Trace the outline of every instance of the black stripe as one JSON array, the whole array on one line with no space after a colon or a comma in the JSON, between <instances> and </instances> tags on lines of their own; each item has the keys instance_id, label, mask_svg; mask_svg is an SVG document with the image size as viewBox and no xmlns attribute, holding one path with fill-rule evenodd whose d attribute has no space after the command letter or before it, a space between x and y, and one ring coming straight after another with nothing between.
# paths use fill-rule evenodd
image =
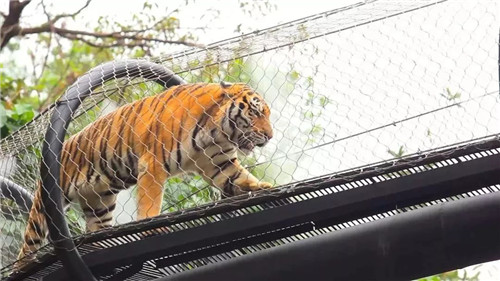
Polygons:
<instances>
[{"instance_id":1,"label":"black stripe","mask_svg":"<svg viewBox=\"0 0 500 281\"><path fill-rule=\"evenodd\" d=\"M40 237L44 237L45 235L45 234L41 227L37 222L32 220L31 222L30 220L30 228L34 231L36 235Z\"/></svg>"},{"instance_id":2,"label":"black stripe","mask_svg":"<svg viewBox=\"0 0 500 281\"><path fill-rule=\"evenodd\" d=\"M159 153L156 151L157 147L159 144L163 144L164 142L161 138L160 140L161 134L160 132L164 131L165 127L163 122L158 118L155 118L155 129L153 130L151 138L155 140L153 143L153 148L152 146L153 151L153 155L165 158L164 157L163 153ZM161 162L165 160L163 159L158 160Z\"/></svg>"},{"instance_id":3,"label":"black stripe","mask_svg":"<svg viewBox=\"0 0 500 281\"><path fill-rule=\"evenodd\" d=\"M106 159L101 158L100 162L101 170L102 174L104 174L108 180L112 181L116 179L115 178L114 175L109 173L109 168L107 164L109 163L104 160Z\"/></svg>"},{"instance_id":4,"label":"black stripe","mask_svg":"<svg viewBox=\"0 0 500 281\"><path fill-rule=\"evenodd\" d=\"M211 156L209 157L212 158L213 158L219 155L228 155L226 154L234 150L234 148L232 147L230 148L228 148L224 150L219 151L215 153Z\"/></svg>"},{"instance_id":5,"label":"black stripe","mask_svg":"<svg viewBox=\"0 0 500 281\"><path fill-rule=\"evenodd\" d=\"M165 130L165 125L162 121L161 117L163 113L162 109L159 114L155 116L155 112L157 107L160 103L160 98L157 98L158 101L154 107L152 111L153 119L155 123L155 127L152 132L153 136L156 141L153 145L152 150L153 150L153 154L159 157L164 157L163 153L156 152L157 148L157 144L159 143L163 143L164 142L160 139L161 135L161 132ZM162 103L165 109L166 105L171 98L173 96L170 96L166 101ZM160 159L159 162L165 161L164 159Z\"/></svg>"},{"instance_id":6,"label":"black stripe","mask_svg":"<svg viewBox=\"0 0 500 281\"><path fill-rule=\"evenodd\" d=\"M199 85L190 90L191 94L192 93L196 91L200 88L205 87L209 84L205 83L199 83L201 84L197 84ZM202 91L194 97L198 98L201 97L207 93L204 91Z\"/></svg>"},{"instance_id":7,"label":"black stripe","mask_svg":"<svg viewBox=\"0 0 500 281\"><path fill-rule=\"evenodd\" d=\"M99 163L101 167L100 167L101 172L110 180L114 180L114 175L110 174L108 170L109 170L107 158L107 149L106 145L108 140L109 140L109 136L111 132L111 126L106 126L103 132L104 135L101 139L100 148L99 146L100 155L100 159Z\"/></svg>"},{"instance_id":8,"label":"black stripe","mask_svg":"<svg viewBox=\"0 0 500 281\"><path fill-rule=\"evenodd\" d=\"M233 102L230 107L227 114L228 118L229 126L231 127L232 131L230 137L229 135L230 140L233 140L235 136L236 132L236 124L232 117L231 116L232 110L235 106L235 103Z\"/></svg>"},{"instance_id":9,"label":"black stripe","mask_svg":"<svg viewBox=\"0 0 500 281\"><path fill-rule=\"evenodd\" d=\"M126 184L126 183L119 179L114 179L110 181L109 185L110 189L115 189L113 190L119 191L127 189L130 186ZM119 182L115 181L117 180L121 181Z\"/></svg>"},{"instance_id":10,"label":"black stripe","mask_svg":"<svg viewBox=\"0 0 500 281\"><path fill-rule=\"evenodd\" d=\"M235 102L232 102L228 111L228 113L231 119L231 116L230 116L232 112L235 107Z\"/></svg>"},{"instance_id":11,"label":"black stripe","mask_svg":"<svg viewBox=\"0 0 500 281\"><path fill-rule=\"evenodd\" d=\"M115 174L114 178L116 178L125 184L135 184L137 181L136 177L132 174L132 171L128 165L124 165L123 161L120 158L114 157L109 161L111 163L111 167ZM121 168L125 168L124 175Z\"/></svg>"},{"instance_id":12,"label":"black stripe","mask_svg":"<svg viewBox=\"0 0 500 281\"><path fill-rule=\"evenodd\" d=\"M191 139L192 143L192 147L193 147L195 151L200 151L200 147L197 145L196 141L196 137L200 130L201 130L201 126L197 123L195 126Z\"/></svg>"},{"instance_id":13,"label":"black stripe","mask_svg":"<svg viewBox=\"0 0 500 281\"><path fill-rule=\"evenodd\" d=\"M135 121L138 117L142 108L143 107L145 102L143 100L138 103L139 104L135 104L137 107L134 106L130 108L131 114L132 115L128 121L128 131L129 129L128 135L128 139L127 143L132 149L134 145L133 138L134 137L133 135L135 134L133 130L135 123ZM136 113L134 114L131 113ZM125 131L124 134L126 133Z\"/></svg>"},{"instance_id":14,"label":"black stripe","mask_svg":"<svg viewBox=\"0 0 500 281\"><path fill-rule=\"evenodd\" d=\"M107 190L98 194L103 197L104 197L118 194L121 190L112 189L108 189L110 190Z\"/></svg>"},{"instance_id":15,"label":"black stripe","mask_svg":"<svg viewBox=\"0 0 500 281\"><path fill-rule=\"evenodd\" d=\"M177 153L177 168L179 169L181 165L182 157L180 147L180 145L178 141L177 144L178 142L177 147L178 147L177 151L176 155Z\"/></svg>"},{"instance_id":16,"label":"black stripe","mask_svg":"<svg viewBox=\"0 0 500 281\"><path fill-rule=\"evenodd\" d=\"M76 163L76 169L80 169L78 168L82 166L83 166L81 162L82 160L83 154L79 147L80 143L80 141L79 141L83 134L80 134L76 136L76 138L72 140L72 145L76 148L74 152L73 149L71 153L72 158L71 160ZM70 183L72 182L76 182L76 180L75 180L78 175L79 170L77 170L70 174Z\"/></svg>"},{"instance_id":17,"label":"black stripe","mask_svg":"<svg viewBox=\"0 0 500 281\"><path fill-rule=\"evenodd\" d=\"M87 173L86 178L87 176L87 181L90 181L91 178L95 172L94 158L95 150L96 140L98 137L99 130L94 130L91 135L90 139L87 141L92 142L91 145L90 149L87 151L90 155L89 160Z\"/></svg>"},{"instance_id":18,"label":"black stripe","mask_svg":"<svg viewBox=\"0 0 500 281\"><path fill-rule=\"evenodd\" d=\"M82 206L82 210L84 214L93 214L94 210L91 208L86 206Z\"/></svg>"},{"instance_id":19,"label":"black stripe","mask_svg":"<svg viewBox=\"0 0 500 281\"><path fill-rule=\"evenodd\" d=\"M108 207L102 208L100 208L95 210L89 207L86 207L82 208L83 212L88 215L92 215L97 218L99 218L107 214L112 211L116 208L116 204L113 204Z\"/></svg>"},{"instance_id":20,"label":"black stripe","mask_svg":"<svg viewBox=\"0 0 500 281\"><path fill-rule=\"evenodd\" d=\"M179 126L179 129L177 143L177 168L179 169L181 165L182 161L181 147L182 135L182 130L183 132L182 126Z\"/></svg>"},{"instance_id":21,"label":"black stripe","mask_svg":"<svg viewBox=\"0 0 500 281\"><path fill-rule=\"evenodd\" d=\"M162 150L163 160L164 166L168 173L169 172L170 174L170 167L168 163L169 161L169 157L167 158L166 152L168 151L164 148L164 144L162 142Z\"/></svg>"},{"instance_id":22,"label":"black stripe","mask_svg":"<svg viewBox=\"0 0 500 281\"><path fill-rule=\"evenodd\" d=\"M131 175L135 177L137 177L138 173L138 157L133 152L129 150L127 154L128 163L127 167L132 167L128 169L131 170Z\"/></svg>"},{"instance_id":23,"label":"black stripe","mask_svg":"<svg viewBox=\"0 0 500 281\"><path fill-rule=\"evenodd\" d=\"M70 149L68 152L68 159L67 161L71 159L71 155L72 157L75 153L75 149L76 151L78 148L77 143L76 145L75 140L76 136L75 138L71 139L69 143L68 144L68 145ZM63 163L61 164L65 164L67 163Z\"/></svg>"},{"instance_id":24,"label":"black stripe","mask_svg":"<svg viewBox=\"0 0 500 281\"><path fill-rule=\"evenodd\" d=\"M202 124L201 124L207 116L208 115L204 112L201 117L197 122L193 131L191 139L192 143L192 147L196 150L194 151L199 151L202 149L197 145L196 141L196 137L199 132L202 128Z\"/></svg>"},{"instance_id":25,"label":"black stripe","mask_svg":"<svg viewBox=\"0 0 500 281\"><path fill-rule=\"evenodd\" d=\"M26 239L25 237L25 243L29 246L37 245L41 243L41 240L36 238L27 237Z\"/></svg>"},{"instance_id":26,"label":"black stripe","mask_svg":"<svg viewBox=\"0 0 500 281\"><path fill-rule=\"evenodd\" d=\"M158 96L154 98L153 102L154 102L155 102L153 106L153 103L150 106L152 109L151 111L153 115L156 111L156 110L161 103L162 105L160 97L159 98Z\"/></svg>"},{"instance_id":27,"label":"black stripe","mask_svg":"<svg viewBox=\"0 0 500 281\"><path fill-rule=\"evenodd\" d=\"M71 201L65 194L63 197L63 207L68 205L72 202Z\"/></svg>"},{"instance_id":28,"label":"black stripe","mask_svg":"<svg viewBox=\"0 0 500 281\"><path fill-rule=\"evenodd\" d=\"M236 125L236 120L238 119L231 119L230 117L229 122L230 126L232 129L231 135L230 136L230 140L232 140L234 141L236 137L237 132ZM239 112L238 112L235 118L238 118Z\"/></svg>"},{"instance_id":29,"label":"black stripe","mask_svg":"<svg viewBox=\"0 0 500 281\"><path fill-rule=\"evenodd\" d=\"M114 174L118 176L118 178L121 178L121 176L119 172L119 165L121 166L120 159L117 160L117 157L113 154L112 158L110 159L108 159L108 163L112 164L111 165L111 168L114 173Z\"/></svg>"},{"instance_id":30,"label":"black stripe","mask_svg":"<svg viewBox=\"0 0 500 281\"><path fill-rule=\"evenodd\" d=\"M103 224L109 222L114 218L111 217L106 218L102 219L98 222L101 224Z\"/></svg>"},{"instance_id":31,"label":"black stripe","mask_svg":"<svg viewBox=\"0 0 500 281\"><path fill-rule=\"evenodd\" d=\"M169 101L173 98L178 96L181 92L185 90L185 88L191 86L191 85L187 84L189 85L180 85L175 88L170 88L170 90L166 92L170 92L170 95L166 100L164 104L167 105Z\"/></svg>"},{"instance_id":32,"label":"black stripe","mask_svg":"<svg viewBox=\"0 0 500 281\"><path fill-rule=\"evenodd\" d=\"M242 114L244 107L243 108L240 106L238 107L238 111L237 113L232 119L236 122L238 118L242 118ZM248 125L248 122L247 123Z\"/></svg>"},{"instance_id":33,"label":"black stripe","mask_svg":"<svg viewBox=\"0 0 500 281\"><path fill-rule=\"evenodd\" d=\"M234 196L235 194L235 190L233 189L237 188L234 184L234 182L241 174L240 170L239 172L238 170L235 174L227 179L223 187L223 197L227 197Z\"/></svg>"},{"instance_id":34,"label":"black stripe","mask_svg":"<svg viewBox=\"0 0 500 281\"><path fill-rule=\"evenodd\" d=\"M211 130L210 133L211 136L214 140L215 142L216 135L218 130L216 129L218 128L215 128Z\"/></svg>"},{"instance_id":35,"label":"black stripe","mask_svg":"<svg viewBox=\"0 0 500 281\"><path fill-rule=\"evenodd\" d=\"M169 149L170 155L171 158L172 156L172 154L174 150L175 141L176 141L175 137L174 128L174 122L172 121L171 120L170 125L171 123L170 132L172 136L170 139L170 141L171 145ZM173 159L174 161L176 160L174 159Z\"/></svg>"},{"instance_id":36,"label":"black stripe","mask_svg":"<svg viewBox=\"0 0 500 281\"><path fill-rule=\"evenodd\" d=\"M116 134L121 134L124 132L125 126L126 125L127 125L126 119L127 121L127 115L125 114L124 116L124 110L123 110L120 112L119 119L116 123L118 123L114 126L112 126L112 128L116 127L116 133L112 136L116 136ZM115 146L114 144L113 151L118 155L122 155L120 147L121 149L123 146L123 141L116 141ZM125 113L129 112L127 111L125 111ZM117 112L116 116L118 114Z\"/></svg>"},{"instance_id":37,"label":"black stripe","mask_svg":"<svg viewBox=\"0 0 500 281\"><path fill-rule=\"evenodd\" d=\"M215 179L216 176L223 171L233 164L236 160L238 158L232 158L219 164L216 164L216 168L218 168L216 172L212 177L211 175L211 179Z\"/></svg>"},{"instance_id":38,"label":"black stripe","mask_svg":"<svg viewBox=\"0 0 500 281\"><path fill-rule=\"evenodd\" d=\"M78 154L76 155L79 155L77 167L78 167L78 172L79 172L82 166L83 168L86 164L86 153L87 149L88 141L84 136L84 134L80 134L77 138L76 141L77 141L75 145L78 147ZM74 174L76 177L79 173L76 173ZM73 182L75 182L74 177L72 181Z\"/></svg>"},{"instance_id":39,"label":"black stripe","mask_svg":"<svg viewBox=\"0 0 500 281\"><path fill-rule=\"evenodd\" d=\"M205 109L200 118L197 122L193 131L192 138L192 144L193 148L197 151L200 151L201 149L196 143L196 137L199 132L202 128L207 122L209 116L213 115L213 111L214 111L220 108L221 104L227 97L225 95L221 95L209 108ZM234 106L234 103L231 105Z\"/></svg>"},{"instance_id":40,"label":"black stripe","mask_svg":"<svg viewBox=\"0 0 500 281\"><path fill-rule=\"evenodd\" d=\"M132 115L129 120L130 127L132 127L134 125L135 121L138 117L139 116L143 106L144 106L145 102L146 101L142 100L130 108L130 114ZM131 114L134 113L136 114ZM138 107L135 107L136 106Z\"/></svg>"},{"instance_id":41,"label":"black stripe","mask_svg":"<svg viewBox=\"0 0 500 281\"><path fill-rule=\"evenodd\" d=\"M67 181L68 177L66 174L65 170L64 169L67 166L62 165L63 169L63 172L60 175L60 180L61 188L63 191L68 188L69 188Z\"/></svg>"},{"instance_id":42,"label":"black stripe","mask_svg":"<svg viewBox=\"0 0 500 281\"><path fill-rule=\"evenodd\" d=\"M64 191L64 189L67 185L68 176L67 176L65 172L65 168L69 166L67 164L69 157L69 153L66 149L68 145L67 146L67 142L65 146L64 144L62 151L60 152L62 153L61 158L61 166L63 171L60 176L60 181L61 187Z\"/></svg>"},{"instance_id":43,"label":"black stripe","mask_svg":"<svg viewBox=\"0 0 500 281\"><path fill-rule=\"evenodd\" d=\"M236 117L235 121L242 120L245 124L244 123L245 128L248 128L250 126L250 122L244 118L240 115L236 116Z\"/></svg>"},{"instance_id":44,"label":"black stripe","mask_svg":"<svg viewBox=\"0 0 500 281\"><path fill-rule=\"evenodd\" d=\"M199 89L204 87L208 85L205 83L200 83L198 84L192 85L186 90L189 90L190 93L194 93L195 92ZM206 93L204 92L203 91L200 95L200 96Z\"/></svg>"}]
</instances>

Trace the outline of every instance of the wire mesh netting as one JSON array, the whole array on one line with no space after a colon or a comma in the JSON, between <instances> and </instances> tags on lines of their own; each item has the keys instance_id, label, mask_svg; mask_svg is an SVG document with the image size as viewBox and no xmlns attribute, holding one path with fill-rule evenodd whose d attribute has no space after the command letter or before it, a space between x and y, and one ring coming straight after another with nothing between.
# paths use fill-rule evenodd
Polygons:
<instances>
[{"instance_id":1,"label":"wire mesh netting","mask_svg":"<svg viewBox=\"0 0 500 281\"><path fill-rule=\"evenodd\" d=\"M235 135L247 136L235 146L252 148L252 153L245 155L239 153L239 162L258 179L276 186L287 185L286 193L296 183L312 178L457 143L499 135L500 113L498 69L498 3L491 1L365 1L210 45L205 49L192 49L151 60L173 71L189 83L215 83L217 87L230 91L237 86L218 86L220 81L244 83L261 95L269 107L273 136L264 147L253 148L263 138L254 137L252 145L242 123L233 122ZM93 160L81 143L116 143L127 149L132 147L127 135L147 134L146 142L163 144L154 129L144 130L133 116L118 118L119 109L135 101L164 92L163 86L153 81L156 77L136 78L137 73L130 73L124 77L102 82L82 104L69 126L68 138L80 132L82 141L67 155L79 155L84 164L73 162L74 171L67 173L74 191L65 195L75 202L66 212L73 236L84 235L89 223L106 226L111 223L118 225L134 221L138 216L138 203L142 194L134 183L138 181L140 164L125 169L127 162L120 149L109 145L106 154ZM14 196L4 192L1 198L0 235L3 268L15 261L22 243L31 198L37 185L43 136L48 126L53 107L25 126L0 142L0 174L2 182L23 187L29 192L28 196ZM222 172L232 161L235 150L226 151L214 164L221 172L214 174L193 173L196 169L185 163L174 163L179 152L193 162L191 139L198 129L195 120L200 120L204 112L214 117L213 123L225 121L217 118L215 109L226 113L231 120L235 109L219 102L216 109L207 108L198 115L187 114L168 125L176 126L179 130L162 125L163 134L178 141L179 145L161 145L173 157L167 168L162 160L165 171L175 164L181 173L162 182L154 172L147 171L163 188L162 202L161 213L186 210L219 200L224 192L208 183L211 177L223 176L228 180L231 176ZM130 180L130 188L119 192L112 189L98 190L95 186L96 176ZM177 100L174 108L167 110L172 114L205 104L188 86L186 93L196 105ZM91 133L95 120L106 120L106 116L116 116L123 126L120 130L106 130L104 125ZM97 171L85 191L78 180L79 174L88 174L89 169ZM250 108L263 109L263 103L245 107L244 118L253 119ZM220 204L233 204L256 195L244 193L243 198L223 200ZM103 191L117 193L116 203L103 196ZM150 115L156 112L153 107L143 106L140 111ZM195 91L210 96L209 84ZM160 152L151 152L155 160L160 162ZM256 112L254 116L262 118L263 112ZM131 175L118 175L126 169ZM227 147L216 145L222 153ZM98 171L99 164L109 170ZM96 164L104 159L110 163ZM204 151L203 156L215 155ZM165 101L162 107L170 107Z\"/></svg>"},{"instance_id":2,"label":"wire mesh netting","mask_svg":"<svg viewBox=\"0 0 500 281\"><path fill-rule=\"evenodd\" d=\"M116 270L112 267L99 275L102 279L113 278L132 280L147 280L178 273L202 266L230 259L277 246L284 245L312 237L393 216L410 211L475 196L486 196L491 193L500 191L498 184L489 185L483 182L467 187L465 192L455 185L451 196L430 196L437 199L419 201L423 203L401 204L404 196L402 192L397 194L399 204L393 205L385 211L370 211L373 215L361 216L357 219L335 220L329 224L324 221L308 219L301 223L295 223L268 231L257 230L245 224L245 232L220 239L217 235L213 236L213 231L199 230L212 224L232 220L265 211L331 195L341 195L359 187L382 187L376 184L418 175L422 173L467 162L498 155L500 146L500 137L487 138L408 156L396 161L389 160L298 183L293 186L294 190L284 193L279 191L251 198L228 199L155 218L154 224L146 223L124 225L111 231L94 233L78 241L79 251L91 259L94 253L108 261L114 262L122 257L124 251L123 246L129 246L127 252L134 253L134 259L138 261L132 265L119 266ZM35 271L30 271L28 280L38 280L42 275L53 279L61 269L61 263L52 261L53 256L47 255L41 259L40 264ZM157 257L151 255L151 250L143 250L148 245L143 243L139 247L132 245L145 237L137 234L146 231L150 235L162 235L162 244L166 246ZM167 234L180 232L191 237L192 242L180 247ZM353 207L352 202L360 199L352 196L345 201L333 200L349 208ZM370 201L356 210L378 208L378 203ZM496 276L494 271L482 271L481 276L487 279ZM331 216L345 217L340 210L340 215L335 212L329 212ZM100 252L104 249L112 250L104 255ZM122 255L113 254L113 248L119 251ZM434 194L441 193L434 185ZM378 196L385 198L389 195L385 193ZM155 242L154 249L162 247ZM420 188L417 197L424 191ZM318 189L318 182L324 187ZM141 253L149 257L145 259ZM179 248L175 250L168 247ZM294 212L289 213L294 217Z\"/></svg>"}]
</instances>

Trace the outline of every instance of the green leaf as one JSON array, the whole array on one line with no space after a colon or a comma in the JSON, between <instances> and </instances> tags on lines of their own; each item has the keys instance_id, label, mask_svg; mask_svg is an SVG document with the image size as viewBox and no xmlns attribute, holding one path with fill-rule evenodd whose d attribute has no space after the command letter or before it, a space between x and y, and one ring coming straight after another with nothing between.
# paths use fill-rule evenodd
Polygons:
<instances>
[{"instance_id":1,"label":"green leaf","mask_svg":"<svg viewBox=\"0 0 500 281\"><path fill-rule=\"evenodd\" d=\"M320 104L324 109L329 102L330 102L329 98L325 96L321 96L319 100L320 102Z\"/></svg>"},{"instance_id":2,"label":"green leaf","mask_svg":"<svg viewBox=\"0 0 500 281\"><path fill-rule=\"evenodd\" d=\"M405 146L401 145L398 150L397 152L390 149L387 150L387 152L393 156L393 157L398 158L402 157L406 152L404 147Z\"/></svg>"},{"instance_id":3,"label":"green leaf","mask_svg":"<svg viewBox=\"0 0 500 281\"><path fill-rule=\"evenodd\" d=\"M298 80L300 77L300 76L299 72L298 72L294 70L293 70L289 73L288 77L289 76L292 81Z\"/></svg>"},{"instance_id":4,"label":"green leaf","mask_svg":"<svg viewBox=\"0 0 500 281\"><path fill-rule=\"evenodd\" d=\"M0 104L0 128L2 128L6 125L7 119L7 113L5 107L2 105L4 104Z\"/></svg>"},{"instance_id":5,"label":"green leaf","mask_svg":"<svg viewBox=\"0 0 500 281\"><path fill-rule=\"evenodd\" d=\"M33 107L29 104L17 104L14 106L14 110L18 115L22 115L29 112L33 112Z\"/></svg>"}]
</instances>

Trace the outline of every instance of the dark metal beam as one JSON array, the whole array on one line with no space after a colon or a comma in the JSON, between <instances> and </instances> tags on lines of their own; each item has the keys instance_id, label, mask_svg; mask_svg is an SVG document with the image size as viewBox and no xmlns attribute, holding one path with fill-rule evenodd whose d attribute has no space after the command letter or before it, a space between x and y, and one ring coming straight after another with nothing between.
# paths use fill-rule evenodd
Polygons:
<instances>
[{"instance_id":1,"label":"dark metal beam","mask_svg":"<svg viewBox=\"0 0 500 281\"><path fill-rule=\"evenodd\" d=\"M500 183L500 154L495 154L477 159L398 178L319 197L238 217L172 233L156 236L87 254L83 258L93 272L107 272L111 268L140 262L169 255L192 251L210 245L221 244L205 253L201 251L184 257L191 259L203 257L214 252L221 252L245 246L245 243L254 243L259 239L266 239L270 240L303 232L304 228L287 228L292 226L312 222L318 227L330 225L383 212L397 208L437 199L473 190L481 187ZM65 278L61 271L47 276L46 280L60 280ZM167 265L171 261L167 260L161 266ZM286 231L274 232L285 227ZM252 235L259 235L254 238L247 238ZM177 262L181 262L181 257L177 257Z\"/></svg>"},{"instance_id":2,"label":"dark metal beam","mask_svg":"<svg viewBox=\"0 0 500 281\"><path fill-rule=\"evenodd\" d=\"M386 161L356 168L350 170L306 180L292 183L262 192L249 197L244 195L240 197L241 201L236 197L230 198L231 204L225 204L224 200L202 206L204 216L219 214L245 207L268 203L278 199L285 200L289 197L327 187L343 184L384 174L395 172L414 167L424 165L431 165L436 162L471 154L500 147L500 140L498 135L488 140L481 140L474 142L470 142L459 144L449 147L423 152L413 155L406 156L400 159L392 161ZM76 241L76 244L85 244L114 237L119 237L161 227L167 226L172 224L172 217L176 217L174 223L188 221L200 217L200 213L193 211L185 214L183 210L178 212L156 217L146 223L136 224L127 224L101 232L92 233ZM239 201L235 204L234 199ZM287 193L282 191L287 189ZM293 189L288 190L291 186Z\"/></svg>"},{"instance_id":3,"label":"dark metal beam","mask_svg":"<svg viewBox=\"0 0 500 281\"><path fill-rule=\"evenodd\" d=\"M264 250L259 252L202 267L157 280L278 280L409 280L492 260L500 259L500 193L493 193L437 205L413 211L377 221L318 236L286 245Z\"/></svg>"},{"instance_id":4,"label":"dark metal beam","mask_svg":"<svg viewBox=\"0 0 500 281\"><path fill-rule=\"evenodd\" d=\"M119 227L111 228L104 232L91 233L84 237L76 240L76 244L83 245L90 243L115 237L120 237L135 233L170 225L173 223L183 222L198 218L231 211L241 208L279 200L281 202L288 200L287 197L293 196L317 189L320 183L324 186L332 186L368 178L417 166L428 165L440 161L459 157L483 151L488 151L500 147L500 139L496 136L491 136L472 141L456 144L452 146L420 152L419 154L406 156L396 161L385 161L341 172L312 179L298 183L291 183L294 189L285 193L279 191L275 189L270 192L262 193L257 196L253 196L248 198L235 204L229 204L207 205L203 206L203 215L195 212L183 213L171 213L165 216L160 216L146 223L122 225ZM30 264L23 268L23 271L15 274L14 279L29 276L33 274L42 268L45 268L53 263L55 258L54 254L47 254L39 258L39 263ZM175 262L175 259L170 259L171 262ZM286 189L287 185L280 188ZM175 222L170 218L175 217ZM187 254L184 258L188 258Z\"/></svg>"},{"instance_id":5,"label":"dark metal beam","mask_svg":"<svg viewBox=\"0 0 500 281\"><path fill-rule=\"evenodd\" d=\"M27 190L21 186L10 180L4 177L0 177L0 198L6 198L11 200L16 203L20 210L28 214L30 210L33 203L33 195Z\"/></svg>"}]
</instances>

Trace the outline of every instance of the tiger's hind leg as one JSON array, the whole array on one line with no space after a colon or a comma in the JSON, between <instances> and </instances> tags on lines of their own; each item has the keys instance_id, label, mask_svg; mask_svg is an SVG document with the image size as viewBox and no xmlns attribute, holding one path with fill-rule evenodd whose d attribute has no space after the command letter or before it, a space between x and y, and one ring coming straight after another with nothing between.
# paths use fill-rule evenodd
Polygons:
<instances>
[{"instance_id":1,"label":"tiger's hind leg","mask_svg":"<svg viewBox=\"0 0 500 281\"><path fill-rule=\"evenodd\" d=\"M112 191L105 193L96 193L95 196L89 197L80 197L80 203L85 219L86 231L96 231L105 228L111 227L113 224L113 212L116 207L116 199L117 195Z\"/></svg>"},{"instance_id":2,"label":"tiger's hind leg","mask_svg":"<svg viewBox=\"0 0 500 281\"><path fill-rule=\"evenodd\" d=\"M86 220L86 231L96 231L105 228L111 227L113 222L113 212L116 206L117 192L110 188L103 183L93 185L93 187L89 186L81 189L82 192L79 197L79 201Z\"/></svg>"},{"instance_id":3,"label":"tiger's hind leg","mask_svg":"<svg viewBox=\"0 0 500 281\"><path fill-rule=\"evenodd\" d=\"M28 220L24 236L24 241L22 246L18 255L18 260L22 260L14 266L16 270L25 264L35 259L34 253L38 250L43 242L47 237L48 233L47 221L42 207L41 192L41 182L39 182L38 187L35 194L32 207L30 211ZM69 205L71 199L67 199L70 197L65 195L63 202L63 208L66 209Z\"/></svg>"},{"instance_id":4,"label":"tiger's hind leg","mask_svg":"<svg viewBox=\"0 0 500 281\"><path fill-rule=\"evenodd\" d=\"M23 263L31 261L35 259L33 253L39 249L43 241L47 236L48 232L47 223L42 207L41 194L41 190L40 185L35 194L35 195L32 207L30 211L28 220L24 236L24 242L19 253L18 259L24 258Z\"/></svg>"}]
</instances>

